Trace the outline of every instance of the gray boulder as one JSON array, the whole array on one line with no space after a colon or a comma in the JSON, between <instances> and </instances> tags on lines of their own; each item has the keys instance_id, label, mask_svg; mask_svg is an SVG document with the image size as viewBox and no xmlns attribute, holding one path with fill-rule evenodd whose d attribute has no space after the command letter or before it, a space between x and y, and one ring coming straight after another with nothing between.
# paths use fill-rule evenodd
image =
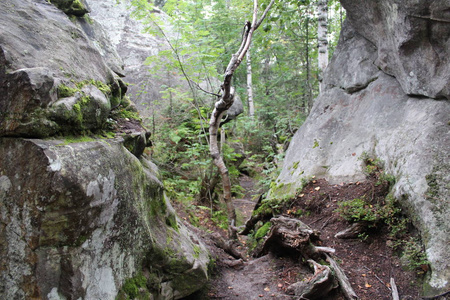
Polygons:
<instances>
[{"instance_id":1,"label":"gray boulder","mask_svg":"<svg viewBox=\"0 0 450 300\"><path fill-rule=\"evenodd\" d=\"M40 140L13 138L0 138L0 248L0 299L113 299L129 290L120 287L133 286L144 299L178 299L190 294L204 285L207 280L207 265L210 259L204 246L177 218L163 191L163 187L156 174L154 165L143 159L139 160L124 148L121 139L80 142L68 140Z\"/></svg>"},{"instance_id":2,"label":"gray boulder","mask_svg":"<svg viewBox=\"0 0 450 300\"><path fill-rule=\"evenodd\" d=\"M75 19L71 21L67 15L53 5L44 1L18 0L0 2L0 28L5 29L0 32L0 112L0 136L18 136L45 137L57 134L102 128L112 106L117 106L123 96L121 84L107 65L93 43L87 36ZM101 104L101 114L87 114L83 116L85 122L94 125L84 129L71 119L80 112L73 110L67 114L54 114L59 111L64 112L53 105L59 106L58 99L79 93L80 99L74 102L79 103L81 98L88 99L99 99L99 89L108 103ZM89 106L97 106L98 101L93 101ZM83 88L88 85L93 85L98 88Z\"/></svg>"},{"instance_id":3,"label":"gray boulder","mask_svg":"<svg viewBox=\"0 0 450 300\"><path fill-rule=\"evenodd\" d=\"M65 124L68 128L62 131L69 132L72 130L80 131L87 130L93 130L101 128L106 119L109 115L111 108L111 104L105 96L96 86L88 84L82 88L72 96L60 99L52 105L50 113L50 119L54 120L58 123Z\"/></svg>"},{"instance_id":4,"label":"gray boulder","mask_svg":"<svg viewBox=\"0 0 450 300\"><path fill-rule=\"evenodd\" d=\"M85 16L77 18L77 13L66 9L65 4L78 5L79 1L54 1L65 13L47 1L25 0L0 1L0 299L118 299L122 298L167 299L180 299L203 287L207 279L208 254L202 243L179 221L165 196L154 165L142 157L143 149L150 144L149 134L142 126L131 102L124 95L127 86L117 78L121 69L121 62L96 23ZM116 139L96 139L78 134L91 130L103 129L106 123L110 125L108 135ZM110 119L111 109L120 103L128 107L128 118L118 117L117 123ZM55 135L66 136L58 140L49 138ZM23 137L48 137L43 140ZM75 139L67 134L79 135Z\"/></svg>"},{"instance_id":5,"label":"gray boulder","mask_svg":"<svg viewBox=\"0 0 450 300\"><path fill-rule=\"evenodd\" d=\"M450 104L448 100L436 100L449 97L448 31L450 27L441 26L437 13L438 3L442 12L449 11L442 1L416 1L412 2L370 1L356 2L342 1L348 11L348 20L345 24L338 46L324 76L324 89L317 99L309 116L292 140L286 155L283 168L274 188L270 192L270 197L287 197L295 194L310 176L324 177L333 183L363 180L365 176L360 158L364 154L378 158L385 163L385 172L396 177L393 193L421 233L432 269L424 287L425 295L434 295L450 290L450 256L448 250L450 225L448 221L450 192L450 159L448 150L450 146ZM423 10L416 18L418 7L429 8L429 15L425 15ZM430 50L436 53L427 57ZM408 47L398 41L408 42ZM410 72L415 79L411 80Z\"/></svg>"}]
</instances>

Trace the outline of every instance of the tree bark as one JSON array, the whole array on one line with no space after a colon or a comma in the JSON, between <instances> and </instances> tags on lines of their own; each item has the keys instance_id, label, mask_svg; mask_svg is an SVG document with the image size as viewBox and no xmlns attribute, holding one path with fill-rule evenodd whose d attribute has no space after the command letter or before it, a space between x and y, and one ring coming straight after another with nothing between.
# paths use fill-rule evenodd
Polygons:
<instances>
[{"instance_id":1,"label":"tree bark","mask_svg":"<svg viewBox=\"0 0 450 300\"><path fill-rule=\"evenodd\" d=\"M281 254L284 252L298 253L306 259L318 259L324 253L335 253L334 249L327 247L323 247L315 246L312 242L319 239L319 234L313 230L307 225L297 219L281 216L276 218L271 219L272 226L265 240L261 250L256 253L257 256L261 256L271 252L278 252Z\"/></svg>"},{"instance_id":2,"label":"tree bark","mask_svg":"<svg viewBox=\"0 0 450 300\"><path fill-rule=\"evenodd\" d=\"M199 203L212 207L213 203L214 193L216 187L219 182L220 178L220 173L215 170L213 165L211 165L211 171L209 172L205 172L200 187L200 192L197 199Z\"/></svg>"},{"instance_id":3,"label":"tree bark","mask_svg":"<svg viewBox=\"0 0 450 300\"><path fill-rule=\"evenodd\" d=\"M305 22L306 32L305 50L306 62L306 82L307 98L307 102L305 106L304 104L305 110L305 114L308 115L313 103L312 92L312 88L310 72L310 63L309 42L309 38L310 20L308 15L307 13ZM308 6L308 14L309 12L309 4Z\"/></svg>"},{"instance_id":4,"label":"tree bark","mask_svg":"<svg viewBox=\"0 0 450 300\"><path fill-rule=\"evenodd\" d=\"M222 176L223 191L224 191L223 199L227 207L227 211L229 226L229 237L232 239L237 239L236 222L236 212L231 197L231 183L228 170L225 164L222 156L219 150L218 141L218 131L220 126L220 122L225 112L230 108L234 101L234 89L231 85L233 74L242 61L250 46L253 33L261 24L275 0L271 0L270 4L269 4L259 20L257 20L258 5L257 0L254 0L254 6L252 22L247 21L245 25L241 44L239 49L232 57L226 69L224 79L221 88L221 95L215 106L211 115L209 131L210 137L210 152L214 163L219 170Z\"/></svg>"},{"instance_id":5,"label":"tree bark","mask_svg":"<svg viewBox=\"0 0 450 300\"><path fill-rule=\"evenodd\" d=\"M336 238L345 239L351 239L356 238L362 233L366 231L370 223L363 221L359 222L357 222L352 224L347 228L341 231L336 234L335 235Z\"/></svg>"},{"instance_id":6,"label":"tree bark","mask_svg":"<svg viewBox=\"0 0 450 300\"><path fill-rule=\"evenodd\" d=\"M254 104L253 93L252 76L251 57L251 53L249 48L249 52L248 50L246 55L247 63L247 89L248 101L249 117L254 118L255 111Z\"/></svg>"},{"instance_id":7,"label":"tree bark","mask_svg":"<svg viewBox=\"0 0 450 300\"><path fill-rule=\"evenodd\" d=\"M322 80L323 74L328 64L328 43L327 36L328 14L328 0L319 0L318 3L318 51L319 79L319 90L322 91Z\"/></svg>"},{"instance_id":8,"label":"tree bark","mask_svg":"<svg viewBox=\"0 0 450 300\"><path fill-rule=\"evenodd\" d=\"M334 276L331 270L328 266L319 264L313 260L307 260L314 268L314 275L307 282L303 281L298 282L291 285L287 288L287 293L292 294L298 297L298 299L306 299L315 300L322 299L327 296L329 292L337 287L336 281Z\"/></svg>"}]
</instances>

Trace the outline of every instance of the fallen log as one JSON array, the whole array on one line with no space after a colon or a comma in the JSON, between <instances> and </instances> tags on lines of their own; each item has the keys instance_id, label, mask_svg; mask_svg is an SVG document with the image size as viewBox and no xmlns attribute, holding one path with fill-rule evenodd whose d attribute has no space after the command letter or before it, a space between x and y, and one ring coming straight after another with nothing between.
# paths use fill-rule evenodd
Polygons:
<instances>
[{"instance_id":1,"label":"fallen log","mask_svg":"<svg viewBox=\"0 0 450 300\"><path fill-rule=\"evenodd\" d=\"M339 283L342 292L346 298L346 299L350 300L354 300L359 299L358 297L351 286L351 285L347 277L344 272L336 262L330 255L325 254L327 260L334 271L334 273Z\"/></svg>"},{"instance_id":2,"label":"fallen log","mask_svg":"<svg viewBox=\"0 0 450 300\"><path fill-rule=\"evenodd\" d=\"M210 235L211 239L217 247L223 250L230 255L235 258L244 260L244 255L238 250L239 244L236 240L226 240L219 235L221 234L215 233Z\"/></svg>"}]
</instances>

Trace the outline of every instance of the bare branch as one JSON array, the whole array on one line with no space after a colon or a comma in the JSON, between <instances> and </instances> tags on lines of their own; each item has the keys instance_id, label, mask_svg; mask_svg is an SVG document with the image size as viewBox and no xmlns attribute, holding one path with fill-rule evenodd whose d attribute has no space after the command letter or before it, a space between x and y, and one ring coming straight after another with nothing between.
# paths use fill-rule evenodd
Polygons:
<instances>
[{"instance_id":1,"label":"bare branch","mask_svg":"<svg viewBox=\"0 0 450 300\"><path fill-rule=\"evenodd\" d=\"M248 35L250 31L252 22L251 24L249 21L246 21L243 31L241 44L239 49L238 50L235 54L236 57L238 57L243 50L246 44L248 39ZM231 68L231 67L235 65L236 61L232 59L229 64L230 70ZM231 64L233 65L230 66L230 64ZM237 66L236 67L237 69ZM228 68L227 69L228 71Z\"/></svg>"},{"instance_id":2,"label":"bare branch","mask_svg":"<svg viewBox=\"0 0 450 300\"><path fill-rule=\"evenodd\" d=\"M263 13L263 14L256 24L254 26L254 30L255 30L260 26L262 22L265 18L268 12L271 8L273 5L275 1L276 0L271 0L271 1Z\"/></svg>"},{"instance_id":3,"label":"bare branch","mask_svg":"<svg viewBox=\"0 0 450 300\"><path fill-rule=\"evenodd\" d=\"M195 85L197 89L198 89L207 94L215 96L219 98L222 97L220 96L222 95L211 92L208 91L203 89L199 84L190 79L191 83Z\"/></svg>"},{"instance_id":4,"label":"bare branch","mask_svg":"<svg viewBox=\"0 0 450 300\"><path fill-rule=\"evenodd\" d=\"M399 296L397 287L395 281L393 277L390 278L390 283L392 290L392 296L393 300L398 300L400 299Z\"/></svg>"}]
</instances>

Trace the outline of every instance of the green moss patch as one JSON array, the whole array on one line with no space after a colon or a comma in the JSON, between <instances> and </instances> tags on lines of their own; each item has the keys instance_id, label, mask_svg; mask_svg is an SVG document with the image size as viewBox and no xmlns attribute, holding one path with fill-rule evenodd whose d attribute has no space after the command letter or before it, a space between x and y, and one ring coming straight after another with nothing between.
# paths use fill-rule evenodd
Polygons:
<instances>
[{"instance_id":1,"label":"green moss patch","mask_svg":"<svg viewBox=\"0 0 450 300\"><path fill-rule=\"evenodd\" d=\"M150 299L151 295L150 291L148 286L153 286L153 282L159 282L159 278L154 274L150 274L149 279L147 279L141 272L133 277L126 279L121 288L115 300L141 299L143 300L146 299Z\"/></svg>"},{"instance_id":2,"label":"green moss patch","mask_svg":"<svg viewBox=\"0 0 450 300\"><path fill-rule=\"evenodd\" d=\"M266 236L268 232L269 232L272 225L271 222L267 222L257 230L255 234L254 238L258 240Z\"/></svg>"},{"instance_id":3,"label":"green moss patch","mask_svg":"<svg viewBox=\"0 0 450 300\"><path fill-rule=\"evenodd\" d=\"M81 1L79 0L49 0L49 1L61 10L68 15L71 15L75 16L80 17L86 14L88 11Z\"/></svg>"},{"instance_id":4,"label":"green moss patch","mask_svg":"<svg viewBox=\"0 0 450 300\"><path fill-rule=\"evenodd\" d=\"M57 89L57 92L58 98L64 98L74 96L77 91L79 91L79 89L77 88L72 88L66 85L62 84L60 84Z\"/></svg>"}]
</instances>

